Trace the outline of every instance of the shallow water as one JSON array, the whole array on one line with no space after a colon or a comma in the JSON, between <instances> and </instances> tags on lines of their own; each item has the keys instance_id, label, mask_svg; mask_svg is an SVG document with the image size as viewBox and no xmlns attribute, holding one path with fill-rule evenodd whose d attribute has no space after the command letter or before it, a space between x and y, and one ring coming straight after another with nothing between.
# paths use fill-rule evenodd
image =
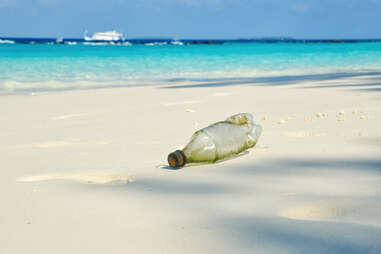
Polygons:
<instances>
[{"instance_id":1,"label":"shallow water","mask_svg":"<svg viewBox=\"0 0 381 254\"><path fill-rule=\"evenodd\" d=\"M97 86L101 83L145 81L161 81L183 79L202 79L256 77L279 75L284 75L370 71L381 71L381 42L343 43L253 43L227 42L223 44L203 45L140 44L114 45L98 45L78 43L73 45L63 44L32 44L4 43L0 44L0 92L34 91L77 88L75 82L85 82L90 87Z\"/></svg>"}]
</instances>

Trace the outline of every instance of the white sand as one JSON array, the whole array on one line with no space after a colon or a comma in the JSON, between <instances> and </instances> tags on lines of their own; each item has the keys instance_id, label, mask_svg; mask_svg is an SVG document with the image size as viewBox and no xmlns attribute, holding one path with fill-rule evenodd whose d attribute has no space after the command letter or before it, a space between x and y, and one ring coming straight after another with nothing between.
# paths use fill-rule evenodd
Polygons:
<instances>
[{"instance_id":1,"label":"white sand","mask_svg":"<svg viewBox=\"0 0 381 254\"><path fill-rule=\"evenodd\" d=\"M218 253L381 253L381 91L377 85L381 79L381 75L371 74L356 76L292 77L204 82L181 82L158 86L132 87L6 96L0 97L0 150L1 154L0 197L0 253ZM246 155L216 164L187 167L180 170L169 170L165 167L167 154L184 145L195 130L239 112L251 112L264 129L259 144Z\"/></svg>"}]
</instances>

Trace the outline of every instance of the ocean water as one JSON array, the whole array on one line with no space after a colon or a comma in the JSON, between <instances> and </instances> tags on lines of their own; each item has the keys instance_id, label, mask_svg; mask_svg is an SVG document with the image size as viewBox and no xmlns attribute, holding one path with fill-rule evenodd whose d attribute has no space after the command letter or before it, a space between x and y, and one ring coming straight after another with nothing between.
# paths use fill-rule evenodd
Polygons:
<instances>
[{"instance_id":1,"label":"ocean water","mask_svg":"<svg viewBox=\"0 0 381 254\"><path fill-rule=\"evenodd\" d=\"M336 43L318 42L311 43L295 42L240 42L228 41L217 44L192 44L159 42L139 43L127 43L115 45L100 43L69 42L65 44L47 43L15 43L11 40L0 40L0 92L12 93L17 92L51 91L57 90L82 88L84 83L87 88L106 86L115 83L123 83L127 85L139 81L140 83L178 79L213 79L257 77L264 77L278 75L289 75L351 72L374 71L381 71L381 41Z\"/></svg>"}]
</instances>

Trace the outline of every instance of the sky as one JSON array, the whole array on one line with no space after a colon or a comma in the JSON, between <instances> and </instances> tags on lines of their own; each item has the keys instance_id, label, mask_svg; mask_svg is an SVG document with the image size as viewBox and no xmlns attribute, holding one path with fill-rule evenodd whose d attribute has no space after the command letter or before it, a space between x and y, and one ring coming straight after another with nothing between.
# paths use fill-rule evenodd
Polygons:
<instances>
[{"instance_id":1,"label":"sky","mask_svg":"<svg viewBox=\"0 0 381 254\"><path fill-rule=\"evenodd\" d=\"M0 0L0 37L48 37L81 38L85 30L93 32L115 29L125 34L127 38L157 37L164 38L200 38L221 39L271 37L288 37L309 39L346 38L381 38L381 0Z\"/></svg>"}]
</instances>

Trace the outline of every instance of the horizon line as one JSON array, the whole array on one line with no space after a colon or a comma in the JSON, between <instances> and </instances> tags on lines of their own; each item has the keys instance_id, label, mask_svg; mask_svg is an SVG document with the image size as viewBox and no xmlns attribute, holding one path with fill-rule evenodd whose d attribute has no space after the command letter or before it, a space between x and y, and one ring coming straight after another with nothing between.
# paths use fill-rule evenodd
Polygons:
<instances>
[{"instance_id":1,"label":"horizon line","mask_svg":"<svg viewBox=\"0 0 381 254\"><path fill-rule=\"evenodd\" d=\"M358 41L365 40L363 41L370 40L381 40L381 36L380 38L375 37L375 38L370 37L364 38L353 38L349 37L341 38L333 37L311 38L306 37L306 38L299 37L279 36L274 36L252 37L246 37L224 38L219 38L207 37L203 38L199 37L186 37L182 38L178 37L163 37L145 36L140 37L131 37L124 40L124 41L133 40L151 40L155 39L162 40L173 40L177 41L186 40L186 41L191 40L202 40L225 41L249 40L281 40L304 41ZM50 39L54 40L55 39L60 38L64 40L72 39L77 40L81 40L85 38L81 37L64 37L60 36L56 37L31 37L9 36L0 36L0 39Z\"/></svg>"}]
</instances>

